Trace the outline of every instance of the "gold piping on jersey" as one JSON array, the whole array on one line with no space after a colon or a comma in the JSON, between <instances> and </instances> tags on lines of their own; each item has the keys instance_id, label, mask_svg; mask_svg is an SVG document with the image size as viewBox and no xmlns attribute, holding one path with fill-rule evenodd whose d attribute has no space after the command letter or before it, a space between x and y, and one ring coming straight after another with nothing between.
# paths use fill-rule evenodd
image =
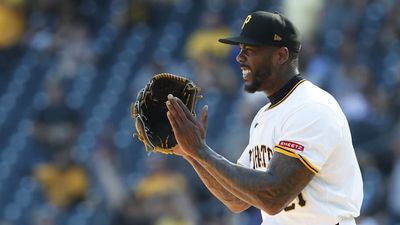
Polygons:
<instances>
[{"instance_id":1,"label":"gold piping on jersey","mask_svg":"<svg viewBox=\"0 0 400 225\"><path fill-rule=\"evenodd\" d=\"M316 174L320 171L314 167L305 157L298 154L297 155L302 163L305 165L306 165L306 167Z\"/></svg>"},{"instance_id":2,"label":"gold piping on jersey","mask_svg":"<svg viewBox=\"0 0 400 225\"><path fill-rule=\"evenodd\" d=\"M266 110L272 109L273 108L277 106L289 97L289 96L297 87L299 85L305 81L307 80L304 79L302 79L298 81L292 88L281 100L274 104L271 104Z\"/></svg>"},{"instance_id":3,"label":"gold piping on jersey","mask_svg":"<svg viewBox=\"0 0 400 225\"><path fill-rule=\"evenodd\" d=\"M319 171L312 163L308 161L305 157L298 154L294 151L279 145L276 145L274 149L275 151L291 157L299 159L309 170L315 174L317 174Z\"/></svg>"},{"instance_id":4,"label":"gold piping on jersey","mask_svg":"<svg viewBox=\"0 0 400 225\"><path fill-rule=\"evenodd\" d=\"M275 146L275 151L277 151L291 157L297 158L297 155L293 152L287 149L283 148L279 146ZM280 150L277 150L278 149Z\"/></svg>"}]
</instances>

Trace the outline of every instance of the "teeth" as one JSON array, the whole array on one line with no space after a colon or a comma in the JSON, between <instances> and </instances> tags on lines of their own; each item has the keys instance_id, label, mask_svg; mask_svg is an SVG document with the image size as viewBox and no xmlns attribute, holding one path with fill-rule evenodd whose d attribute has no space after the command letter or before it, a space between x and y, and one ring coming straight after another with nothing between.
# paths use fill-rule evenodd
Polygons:
<instances>
[{"instance_id":1,"label":"teeth","mask_svg":"<svg viewBox=\"0 0 400 225\"><path fill-rule=\"evenodd\" d=\"M242 69L242 75L244 80L247 81L249 78L251 72L250 69L249 69L245 67L240 68Z\"/></svg>"},{"instance_id":2,"label":"teeth","mask_svg":"<svg viewBox=\"0 0 400 225\"><path fill-rule=\"evenodd\" d=\"M248 75L250 72L250 70L246 68L242 68L242 74L244 75Z\"/></svg>"}]
</instances>

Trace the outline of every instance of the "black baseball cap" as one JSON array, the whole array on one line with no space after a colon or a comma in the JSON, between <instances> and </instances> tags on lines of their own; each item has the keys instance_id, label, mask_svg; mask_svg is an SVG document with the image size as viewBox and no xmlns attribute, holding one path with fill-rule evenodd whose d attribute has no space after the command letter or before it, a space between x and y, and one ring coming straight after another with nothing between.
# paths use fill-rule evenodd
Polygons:
<instances>
[{"instance_id":1,"label":"black baseball cap","mask_svg":"<svg viewBox=\"0 0 400 225\"><path fill-rule=\"evenodd\" d=\"M232 45L245 44L258 46L261 45L271 45L281 47L286 47L290 50L296 52L300 52L301 44L298 31L290 20L289 20L284 16L277 12L272 13L264 11L257 11L247 16L242 26L241 32L239 36L219 39L219 42Z\"/></svg>"}]
</instances>

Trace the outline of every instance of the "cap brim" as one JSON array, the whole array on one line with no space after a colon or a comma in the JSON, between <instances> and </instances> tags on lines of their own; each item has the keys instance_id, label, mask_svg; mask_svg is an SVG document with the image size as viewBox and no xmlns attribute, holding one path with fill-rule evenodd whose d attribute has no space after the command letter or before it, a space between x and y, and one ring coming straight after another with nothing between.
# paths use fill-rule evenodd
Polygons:
<instances>
[{"instance_id":1,"label":"cap brim","mask_svg":"<svg viewBox=\"0 0 400 225\"><path fill-rule=\"evenodd\" d=\"M235 36L237 37L231 37L219 39L218 41L225 44L236 45L242 44L253 45L262 45L265 43L262 43L253 39L240 36Z\"/></svg>"}]
</instances>

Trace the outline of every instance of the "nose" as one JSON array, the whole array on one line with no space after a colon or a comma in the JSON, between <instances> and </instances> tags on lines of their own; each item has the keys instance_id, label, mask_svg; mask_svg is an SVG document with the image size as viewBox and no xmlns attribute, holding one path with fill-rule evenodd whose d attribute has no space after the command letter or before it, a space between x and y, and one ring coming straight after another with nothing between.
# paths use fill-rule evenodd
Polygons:
<instances>
[{"instance_id":1,"label":"nose","mask_svg":"<svg viewBox=\"0 0 400 225\"><path fill-rule=\"evenodd\" d=\"M244 60L244 57L242 53L243 52L241 49L240 51L236 57L236 61L240 64L244 62L245 58Z\"/></svg>"}]
</instances>

